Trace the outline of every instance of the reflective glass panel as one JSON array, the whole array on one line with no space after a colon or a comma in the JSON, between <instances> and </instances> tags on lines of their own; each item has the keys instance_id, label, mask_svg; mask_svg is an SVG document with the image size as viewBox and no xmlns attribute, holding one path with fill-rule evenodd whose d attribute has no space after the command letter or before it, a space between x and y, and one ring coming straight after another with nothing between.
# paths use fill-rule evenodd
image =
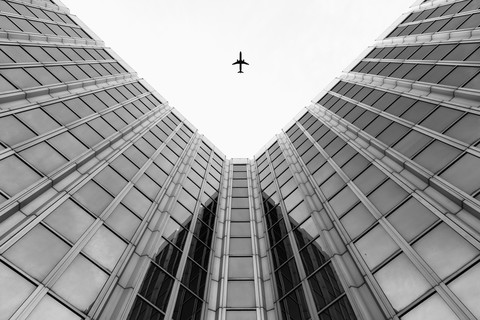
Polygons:
<instances>
[{"instance_id":1,"label":"reflective glass panel","mask_svg":"<svg viewBox=\"0 0 480 320\"><path fill-rule=\"evenodd\" d=\"M173 286L174 281L173 278L166 274L164 271L152 264L151 264L146 274L141 288L139 293L149 301L151 302L161 310L165 312Z\"/></svg>"},{"instance_id":2,"label":"reflective glass panel","mask_svg":"<svg viewBox=\"0 0 480 320\"><path fill-rule=\"evenodd\" d=\"M78 255L54 285L52 289L62 297L78 308L85 311L89 310L106 281L109 276L91 262L81 255Z\"/></svg>"},{"instance_id":3,"label":"reflective glass panel","mask_svg":"<svg viewBox=\"0 0 480 320\"><path fill-rule=\"evenodd\" d=\"M394 241L387 233L381 225L377 225L371 230L356 242L356 245L367 265L372 269L377 266L398 249L398 245Z\"/></svg>"},{"instance_id":4,"label":"reflective glass panel","mask_svg":"<svg viewBox=\"0 0 480 320\"><path fill-rule=\"evenodd\" d=\"M91 257L100 264L109 270L113 269L126 247L126 243L109 230L106 227L102 226L89 241L85 246L83 251Z\"/></svg>"},{"instance_id":5,"label":"reflective glass panel","mask_svg":"<svg viewBox=\"0 0 480 320\"><path fill-rule=\"evenodd\" d=\"M2 284L0 287L0 320L7 320L35 289L34 285L29 282L4 264L0 262L0 283Z\"/></svg>"},{"instance_id":6,"label":"reflective glass panel","mask_svg":"<svg viewBox=\"0 0 480 320\"><path fill-rule=\"evenodd\" d=\"M68 199L48 215L44 221L69 240L75 243L86 230L95 220L95 219L79 206L71 200Z\"/></svg>"},{"instance_id":7,"label":"reflective glass panel","mask_svg":"<svg viewBox=\"0 0 480 320\"><path fill-rule=\"evenodd\" d=\"M395 310L399 311L409 304L431 287L429 284L410 261L405 254L402 253L373 275L374 276Z\"/></svg>"},{"instance_id":8,"label":"reflective glass panel","mask_svg":"<svg viewBox=\"0 0 480 320\"><path fill-rule=\"evenodd\" d=\"M34 277L39 280L43 280L47 274L51 271L70 248L67 244L51 232L41 225L37 225L5 252L5 257L9 260Z\"/></svg>"},{"instance_id":9,"label":"reflective glass panel","mask_svg":"<svg viewBox=\"0 0 480 320\"><path fill-rule=\"evenodd\" d=\"M255 300L254 281L228 281L227 292L227 306L237 308L251 308L255 307Z\"/></svg>"},{"instance_id":10,"label":"reflective glass panel","mask_svg":"<svg viewBox=\"0 0 480 320\"><path fill-rule=\"evenodd\" d=\"M434 294L434 295L430 297L405 315L400 319L405 320L436 320L440 319L445 320L457 320L458 318L448 306L445 302L438 294Z\"/></svg>"},{"instance_id":11,"label":"reflective glass panel","mask_svg":"<svg viewBox=\"0 0 480 320\"><path fill-rule=\"evenodd\" d=\"M48 295L46 295L39 303L26 319L27 320L42 320L46 319L53 320L80 320L81 318L59 302Z\"/></svg>"},{"instance_id":12,"label":"reflective glass panel","mask_svg":"<svg viewBox=\"0 0 480 320\"><path fill-rule=\"evenodd\" d=\"M480 318L480 286L478 285L478 281L480 278L480 264L478 263L450 283L448 286L469 310L478 318Z\"/></svg>"},{"instance_id":13,"label":"reflective glass panel","mask_svg":"<svg viewBox=\"0 0 480 320\"><path fill-rule=\"evenodd\" d=\"M433 269L442 279L448 276L479 254L478 250L471 245L456 232L444 223L442 223L430 231L419 240L412 245L412 246L420 255Z\"/></svg>"},{"instance_id":14,"label":"reflective glass panel","mask_svg":"<svg viewBox=\"0 0 480 320\"><path fill-rule=\"evenodd\" d=\"M141 220L136 216L129 210L124 206L120 203L109 216L105 222L114 230L127 239L130 240L140 224Z\"/></svg>"},{"instance_id":15,"label":"reflective glass panel","mask_svg":"<svg viewBox=\"0 0 480 320\"><path fill-rule=\"evenodd\" d=\"M400 234L408 241L412 240L414 238L429 226L435 222L438 218L417 200L413 198L411 198L404 203L386 218Z\"/></svg>"}]
</instances>

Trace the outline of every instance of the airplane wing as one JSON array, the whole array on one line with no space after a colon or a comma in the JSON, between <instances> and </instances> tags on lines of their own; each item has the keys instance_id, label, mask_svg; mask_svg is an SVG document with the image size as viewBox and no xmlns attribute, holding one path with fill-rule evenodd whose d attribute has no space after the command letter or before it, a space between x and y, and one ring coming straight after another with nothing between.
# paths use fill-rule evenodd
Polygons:
<instances>
[{"instance_id":1,"label":"airplane wing","mask_svg":"<svg viewBox=\"0 0 480 320\"><path fill-rule=\"evenodd\" d=\"M232 65L239 64L241 62L237 60L236 62L232 63Z\"/></svg>"},{"instance_id":2,"label":"airplane wing","mask_svg":"<svg viewBox=\"0 0 480 320\"><path fill-rule=\"evenodd\" d=\"M246 62L242 62L244 63L243 64L248 65L250 64Z\"/></svg>"}]
</instances>

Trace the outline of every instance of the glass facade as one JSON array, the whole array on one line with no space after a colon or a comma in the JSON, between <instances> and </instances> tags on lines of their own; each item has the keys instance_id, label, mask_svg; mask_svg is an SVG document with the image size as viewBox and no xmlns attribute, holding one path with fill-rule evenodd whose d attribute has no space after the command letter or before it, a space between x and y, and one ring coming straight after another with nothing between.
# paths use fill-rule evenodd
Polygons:
<instances>
[{"instance_id":1,"label":"glass facade","mask_svg":"<svg viewBox=\"0 0 480 320\"><path fill-rule=\"evenodd\" d=\"M251 159L228 159L124 62L59 1L10 1L0 1L0 234L0 319L97 319L154 320L219 319L235 320L480 319L480 108L480 0L449 1L418 1L371 47Z\"/></svg>"}]
</instances>

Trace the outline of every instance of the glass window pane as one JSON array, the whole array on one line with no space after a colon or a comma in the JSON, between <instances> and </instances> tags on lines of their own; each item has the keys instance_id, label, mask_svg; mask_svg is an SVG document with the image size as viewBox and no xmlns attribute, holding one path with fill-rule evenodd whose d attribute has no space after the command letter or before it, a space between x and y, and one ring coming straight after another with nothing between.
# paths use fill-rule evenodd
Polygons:
<instances>
[{"instance_id":1,"label":"glass window pane","mask_svg":"<svg viewBox=\"0 0 480 320\"><path fill-rule=\"evenodd\" d=\"M412 310L408 312L405 316L401 317L402 320L436 320L440 319L445 320L457 320L458 318L448 306L445 302L438 294L435 294L429 298L416 307Z\"/></svg>"},{"instance_id":2,"label":"glass window pane","mask_svg":"<svg viewBox=\"0 0 480 320\"><path fill-rule=\"evenodd\" d=\"M412 246L442 279L448 276L479 254L477 248L475 248L459 235L444 223L442 223L430 231L419 240L412 245Z\"/></svg>"},{"instance_id":3,"label":"glass window pane","mask_svg":"<svg viewBox=\"0 0 480 320\"><path fill-rule=\"evenodd\" d=\"M35 62L35 58L34 60L22 47L23 46L12 45L6 46L8 45L1 45L0 47L3 52L16 62L19 63Z\"/></svg>"},{"instance_id":4,"label":"glass window pane","mask_svg":"<svg viewBox=\"0 0 480 320\"><path fill-rule=\"evenodd\" d=\"M337 216L340 217L351 208L354 204L358 202L358 198L357 197L350 188L351 187L347 186L329 201L329 202L333 208Z\"/></svg>"},{"instance_id":5,"label":"glass window pane","mask_svg":"<svg viewBox=\"0 0 480 320\"><path fill-rule=\"evenodd\" d=\"M480 318L480 287L478 284L478 279L480 279L480 263L477 264L458 277L458 278L451 282L448 286L468 309L478 318Z\"/></svg>"},{"instance_id":6,"label":"glass window pane","mask_svg":"<svg viewBox=\"0 0 480 320\"><path fill-rule=\"evenodd\" d=\"M41 67L34 67L32 68L26 68L26 71L31 75L39 82L43 85L47 85L59 83L59 80L58 80L48 72L45 68Z\"/></svg>"},{"instance_id":7,"label":"glass window pane","mask_svg":"<svg viewBox=\"0 0 480 320\"><path fill-rule=\"evenodd\" d=\"M254 281L228 281L227 292L227 306L235 308L235 307L242 308L255 308L255 298Z\"/></svg>"},{"instance_id":8,"label":"glass window pane","mask_svg":"<svg viewBox=\"0 0 480 320\"><path fill-rule=\"evenodd\" d=\"M254 274L253 273L253 263L252 258L248 257L230 257L229 260L229 267L228 274L229 278L253 278Z\"/></svg>"},{"instance_id":9,"label":"glass window pane","mask_svg":"<svg viewBox=\"0 0 480 320\"><path fill-rule=\"evenodd\" d=\"M0 140L7 144L11 146L29 139L35 137L35 133L28 128L13 116L0 117Z\"/></svg>"},{"instance_id":10,"label":"glass window pane","mask_svg":"<svg viewBox=\"0 0 480 320\"><path fill-rule=\"evenodd\" d=\"M127 182L123 177L110 167L106 167L99 173L95 176L94 180L107 189L111 194L116 195L123 189Z\"/></svg>"},{"instance_id":11,"label":"glass window pane","mask_svg":"<svg viewBox=\"0 0 480 320\"><path fill-rule=\"evenodd\" d=\"M230 241L230 255L251 255L252 253L252 248L251 239L249 238L231 238Z\"/></svg>"},{"instance_id":12,"label":"glass window pane","mask_svg":"<svg viewBox=\"0 0 480 320\"><path fill-rule=\"evenodd\" d=\"M95 214L98 215L108 206L113 199L113 197L111 196L97 184L93 181L89 181L78 191L74 194L74 198L76 199L88 209Z\"/></svg>"},{"instance_id":13,"label":"glass window pane","mask_svg":"<svg viewBox=\"0 0 480 320\"><path fill-rule=\"evenodd\" d=\"M31 184L40 179L40 175L39 175L24 163L20 159L15 156L10 156L0 161L0 189L8 194L12 196Z\"/></svg>"},{"instance_id":14,"label":"glass window pane","mask_svg":"<svg viewBox=\"0 0 480 320\"><path fill-rule=\"evenodd\" d=\"M58 301L47 295L39 302L39 303L26 319L27 320L42 320L46 319L53 320L81 320L81 318L66 307L58 302Z\"/></svg>"},{"instance_id":15,"label":"glass window pane","mask_svg":"<svg viewBox=\"0 0 480 320\"><path fill-rule=\"evenodd\" d=\"M293 228L297 226L309 217L310 217L310 211L307 206L305 202L306 201L303 201L291 211L288 213L289 217L289 221L291 222Z\"/></svg>"},{"instance_id":16,"label":"glass window pane","mask_svg":"<svg viewBox=\"0 0 480 320\"><path fill-rule=\"evenodd\" d=\"M480 138L480 130L472 130L472 128L480 128L480 116L472 114L466 114L463 118L456 123L449 129L444 133L447 135L469 144L470 144L476 141Z\"/></svg>"},{"instance_id":17,"label":"glass window pane","mask_svg":"<svg viewBox=\"0 0 480 320\"><path fill-rule=\"evenodd\" d=\"M135 188L132 188L128 194L125 197L122 202L124 204L130 209L137 215L142 218L144 217L148 209L152 203L152 201L151 201Z\"/></svg>"},{"instance_id":18,"label":"glass window pane","mask_svg":"<svg viewBox=\"0 0 480 320\"><path fill-rule=\"evenodd\" d=\"M438 219L436 216L418 201L413 198L411 198L403 204L387 217L387 219L400 234L408 241L410 241L432 224Z\"/></svg>"},{"instance_id":19,"label":"glass window pane","mask_svg":"<svg viewBox=\"0 0 480 320\"><path fill-rule=\"evenodd\" d=\"M480 186L480 158L474 156L470 154L465 154L439 176L463 190L469 194L474 193Z\"/></svg>"},{"instance_id":20,"label":"glass window pane","mask_svg":"<svg viewBox=\"0 0 480 320\"><path fill-rule=\"evenodd\" d=\"M87 312L90 308L109 276L91 262L81 255L78 255L73 261L67 269L53 286L53 290L62 297L71 303L76 307Z\"/></svg>"},{"instance_id":21,"label":"glass window pane","mask_svg":"<svg viewBox=\"0 0 480 320\"><path fill-rule=\"evenodd\" d=\"M368 196L368 198L383 215L388 212L405 198L407 197L408 193L392 180L389 179L379 187Z\"/></svg>"},{"instance_id":22,"label":"glass window pane","mask_svg":"<svg viewBox=\"0 0 480 320\"><path fill-rule=\"evenodd\" d=\"M250 219L250 211L247 209L232 209L231 212L231 221L249 221Z\"/></svg>"},{"instance_id":23,"label":"glass window pane","mask_svg":"<svg viewBox=\"0 0 480 320\"><path fill-rule=\"evenodd\" d=\"M297 288L294 292L290 293L287 297L280 301L281 311L284 319L311 319L309 314L308 307L302 288Z\"/></svg>"},{"instance_id":24,"label":"glass window pane","mask_svg":"<svg viewBox=\"0 0 480 320\"><path fill-rule=\"evenodd\" d=\"M126 243L109 230L106 227L102 226L89 241L85 246L83 251L100 264L109 270L113 270L116 264L126 247Z\"/></svg>"},{"instance_id":25,"label":"glass window pane","mask_svg":"<svg viewBox=\"0 0 480 320\"><path fill-rule=\"evenodd\" d=\"M27 298L34 290L36 288L32 284L4 264L0 262L0 283L2 284L0 287L0 319L4 319L7 320Z\"/></svg>"},{"instance_id":26,"label":"glass window pane","mask_svg":"<svg viewBox=\"0 0 480 320\"><path fill-rule=\"evenodd\" d=\"M341 222L352 239L354 239L363 232L369 227L376 221L372 214L368 210L363 204L364 203L360 203L343 217L339 220Z\"/></svg>"},{"instance_id":27,"label":"glass window pane","mask_svg":"<svg viewBox=\"0 0 480 320\"><path fill-rule=\"evenodd\" d=\"M235 222L230 224L230 236L233 237L249 237L250 235L250 223L248 222L245 223L241 222Z\"/></svg>"},{"instance_id":28,"label":"glass window pane","mask_svg":"<svg viewBox=\"0 0 480 320\"><path fill-rule=\"evenodd\" d=\"M140 219L124 206L120 204L110 215L107 219L106 222L110 227L124 237L129 240L131 239L139 225L141 221Z\"/></svg>"},{"instance_id":29,"label":"glass window pane","mask_svg":"<svg viewBox=\"0 0 480 320\"><path fill-rule=\"evenodd\" d=\"M394 309L398 311L402 309L413 301L430 288L429 284L415 267L409 260L406 255L402 253L377 272L374 275L381 288L391 303Z\"/></svg>"},{"instance_id":30,"label":"glass window pane","mask_svg":"<svg viewBox=\"0 0 480 320\"><path fill-rule=\"evenodd\" d=\"M79 117L75 114L68 108L62 103L55 103L44 107L44 109L48 114L62 125L66 125L74 121L79 119Z\"/></svg>"},{"instance_id":31,"label":"glass window pane","mask_svg":"<svg viewBox=\"0 0 480 320\"><path fill-rule=\"evenodd\" d=\"M37 225L5 252L5 257L38 280L43 280L46 276L68 251L70 247L58 237L41 225Z\"/></svg>"},{"instance_id":32,"label":"glass window pane","mask_svg":"<svg viewBox=\"0 0 480 320\"><path fill-rule=\"evenodd\" d=\"M439 107L424 120L419 124L421 125L438 132L442 132L446 128L463 114L462 112L448 108L443 107Z\"/></svg>"},{"instance_id":33,"label":"glass window pane","mask_svg":"<svg viewBox=\"0 0 480 320\"><path fill-rule=\"evenodd\" d=\"M40 85L37 81L22 69L16 68L18 69L1 69L0 74L13 84L16 88L21 89L25 89L38 86Z\"/></svg>"},{"instance_id":34,"label":"glass window pane","mask_svg":"<svg viewBox=\"0 0 480 320\"><path fill-rule=\"evenodd\" d=\"M373 165L369 165L371 166L363 172L353 181L356 185L364 194L368 194L386 178L386 175Z\"/></svg>"},{"instance_id":35,"label":"glass window pane","mask_svg":"<svg viewBox=\"0 0 480 320\"><path fill-rule=\"evenodd\" d=\"M169 299L172 289L174 281L172 277L168 276L165 272L156 266L151 264L146 274L141 288L139 292L140 294L156 306L163 311L165 311L168 304Z\"/></svg>"},{"instance_id":36,"label":"glass window pane","mask_svg":"<svg viewBox=\"0 0 480 320\"><path fill-rule=\"evenodd\" d=\"M9 30L20 31L20 29L5 16L0 16L0 24L4 30Z\"/></svg>"},{"instance_id":37,"label":"glass window pane","mask_svg":"<svg viewBox=\"0 0 480 320\"><path fill-rule=\"evenodd\" d=\"M393 148L407 157L410 158L414 155L421 149L429 143L433 139L423 134L413 130L410 132L397 143L393 147Z\"/></svg>"},{"instance_id":38,"label":"glass window pane","mask_svg":"<svg viewBox=\"0 0 480 320\"><path fill-rule=\"evenodd\" d=\"M201 300L188 291L182 286L180 286L178 297L176 301L175 307L172 319L178 320L189 319L201 319L201 314L202 306L203 304Z\"/></svg>"},{"instance_id":39,"label":"glass window pane","mask_svg":"<svg viewBox=\"0 0 480 320\"><path fill-rule=\"evenodd\" d=\"M70 130L70 132L74 135L82 142L86 145L90 147L94 146L98 143L104 139L94 130L87 124L83 124Z\"/></svg>"},{"instance_id":40,"label":"glass window pane","mask_svg":"<svg viewBox=\"0 0 480 320\"><path fill-rule=\"evenodd\" d=\"M257 320L256 311L251 311L241 310L239 311L227 310L226 316L227 315L226 319L231 320Z\"/></svg>"},{"instance_id":41,"label":"glass window pane","mask_svg":"<svg viewBox=\"0 0 480 320\"><path fill-rule=\"evenodd\" d=\"M45 142L42 142L21 152L20 151L20 155L32 165L44 174L46 175L55 170L59 168L67 162L65 158Z\"/></svg>"},{"instance_id":42,"label":"glass window pane","mask_svg":"<svg viewBox=\"0 0 480 320\"><path fill-rule=\"evenodd\" d=\"M56 122L41 109L34 109L28 111L17 114L18 118L39 134L44 134L42 133L49 132L61 126Z\"/></svg>"},{"instance_id":43,"label":"glass window pane","mask_svg":"<svg viewBox=\"0 0 480 320\"><path fill-rule=\"evenodd\" d=\"M450 146L442 142L438 141L435 141L431 144L414 158L414 161L423 166L427 169L434 173L443 168L447 164L460 154L460 150Z\"/></svg>"},{"instance_id":44,"label":"glass window pane","mask_svg":"<svg viewBox=\"0 0 480 320\"><path fill-rule=\"evenodd\" d=\"M398 246L392 238L386 232L381 225L377 225L371 230L357 241L356 245L367 265L372 269L377 266L398 249Z\"/></svg>"},{"instance_id":45,"label":"glass window pane","mask_svg":"<svg viewBox=\"0 0 480 320\"><path fill-rule=\"evenodd\" d=\"M79 206L71 200L68 199L46 217L44 221L69 240L75 243L95 220L95 219Z\"/></svg>"},{"instance_id":46,"label":"glass window pane","mask_svg":"<svg viewBox=\"0 0 480 320\"><path fill-rule=\"evenodd\" d=\"M52 145L69 159L72 159L84 152L88 149L74 137L70 133L66 132L48 140Z\"/></svg>"}]
</instances>

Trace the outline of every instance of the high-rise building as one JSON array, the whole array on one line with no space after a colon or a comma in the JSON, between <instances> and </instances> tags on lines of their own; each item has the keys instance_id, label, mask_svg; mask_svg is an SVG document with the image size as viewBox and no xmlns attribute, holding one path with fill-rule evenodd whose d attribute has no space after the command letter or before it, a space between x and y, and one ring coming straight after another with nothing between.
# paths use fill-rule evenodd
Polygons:
<instances>
[{"instance_id":1,"label":"high-rise building","mask_svg":"<svg viewBox=\"0 0 480 320\"><path fill-rule=\"evenodd\" d=\"M186 319L230 320L479 319L480 315L480 1L417 1L385 34L325 90L252 159L228 159L190 124L75 16L57 0L0 1L0 319L93 319L139 320Z\"/></svg>"}]
</instances>

